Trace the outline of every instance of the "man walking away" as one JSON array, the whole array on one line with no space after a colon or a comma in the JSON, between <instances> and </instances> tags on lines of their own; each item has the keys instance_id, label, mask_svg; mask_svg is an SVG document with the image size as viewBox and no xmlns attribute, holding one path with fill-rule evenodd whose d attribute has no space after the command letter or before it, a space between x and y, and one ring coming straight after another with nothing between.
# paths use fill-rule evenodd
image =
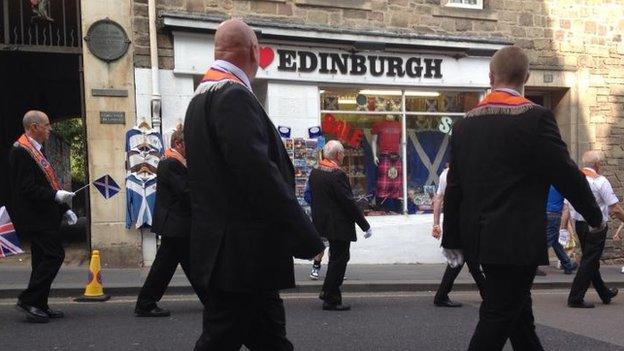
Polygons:
<instances>
[{"instance_id":1,"label":"man walking away","mask_svg":"<svg viewBox=\"0 0 624 351\"><path fill-rule=\"evenodd\" d=\"M571 218L575 220L575 230L580 242L582 254L579 268L572 285L568 300L568 306L575 308L594 308L593 304L584 302L584 296L591 282L604 304L609 304L618 292L617 288L608 288L602 279L600 273L600 260L605 244L608 227L606 223L611 215L624 222L624 213L609 181L600 174L604 160L603 153L591 149L582 156L583 167L582 171L585 175L600 209L604 226L596 232L592 232L590 225L585 219L586 217L579 212L574 205L571 209Z\"/></svg>"},{"instance_id":2,"label":"man walking away","mask_svg":"<svg viewBox=\"0 0 624 351\"><path fill-rule=\"evenodd\" d=\"M451 140L450 167L444 201L443 239L442 244L449 257L461 260L462 256L481 265L485 276L485 296L480 308L479 321L468 349L474 351L502 350L508 338L515 350L543 350L535 331L530 292L538 264L548 264L545 205L549 186L553 184L583 215L591 226L598 227L602 224L602 216L585 178L571 159L561 136L552 112L523 98L524 86L528 78L529 59L520 47L508 46L496 52L490 63L490 83L493 91L462 119L454 125Z\"/></svg>"},{"instance_id":3,"label":"man walking away","mask_svg":"<svg viewBox=\"0 0 624 351\"><path fill-rule=\"evenodd\" d=\"M548 197L546 206L547 216L547 226L546 230L547 240L547 245L553 249L563 268L565 274L570 274L579 267L576 262L572 262L559 241L559 236L562 220L562 215L565 204L563 196L559 193L555 187L551 185L549 189Z\"/></svg>"},{"instance_id":4,"label":"man walking away","mask_svg":"<svg viewBox=\"0 0 624 351\"><path fill-rule=\"evenodd\" d=\"M286 337L284 306L278 290L295 287L293 257L310 259L325 249L313 225L299 204L295 195L295 179L294 168L276 129L252 91L251 82L257 72L259 57L258 42L253 30L242 21L233 19L219 25L214 37L215 61L205 75L187 109L184 133L186 142L192 215L191 226L191 271L201 288L206 290L209 297L204 309L203 332L195 346L196 351L225 351L238 350L245 344L249 350L293 351L293 346Z\"/></svg>"},{"instance_id":5,"label":"man walking away","mask_svg":"<svg viewBox=\"0 0 624 351\"><path fill-rule=\"evenodd\" d=\"M149 273L138 297L135 309L135 315L142 317L164 317L169 316L170 312L157 306L157 302L161 299L179 263L197 295L204 305L206 301L206 294L194 282L191 276L189 258L190 244L189 239L191 223L190 195L188 185L188 174L186 166L184 134L181 126L173 132L171 139L171 147L165 151L165 158L159 162L157 170L158 186L156 192L156 197L152 231L157 234L161 235L161 243Z\"/></svg>"},{"instance_id":6,"label":"man walking away","mask_svg":"<svg viewBox=\"0 0 624 351\"><path fill-rule=\"evenodd\" d=\"M347 176L340 168L344 158L344 149L340 141L332 140L323 147L323 158L319 167L311 171L309 182L312 195L312 216L314 224L319 233L329 241L329 259L328 268L320 296L324 302L322 307L324 310L339 311L349 310L350 306L342 303L342 297L340 288L343 282L346 269L350 256L350 242L356 242L355 222L366 233L364 238L369 238L372 234L370 225L365 218L363 213L354 200L351 187Z\"/></svg>"},{"instance_id":7,"label":"man walking away","mask_svg":"<svg viewBox=\"0 0 624 351\"><path fill-rule=\"evenodd\" d=\"M64 260L64 251L59 231L63 219L73 226L77 221L77 217L68 205L75 194L62 189L53 167L47 160L42 151L42 146L49 137L52 129L47 115L40 111L27 111L23 118L23 125L25 132L14 145L9 156L9 179L11 200L8 207L9 213L18 235L22 239L28 238L31 242L32 260L32 271L27 289L19 295L17 306L26 316L27 322L46 323L51 318L61 318L65 315L61 311L53 310L47 305L51 285Z\"/></svg>"},{"instance_id":8,"label":"man walking away","mask_svg":"<svg viewBox=\"0 0 624 351\"><path fill-rule=\"evenodd\" d=\"M443 277L436 294L434 298L434 305L440 307L462 307L461 303L450 300L448 295L451 291L455 280L461 271L464 265L460 264L454 267L449 264L447 264ZM439 240L443 232L440 226L440 218L447 181L448 167L444 169L439 178L439 186L433 201L434 223L432 230L432 236ZM474 279L482 298L483 298L484 281L484 277L478 264L471 261L467 263L469 271Z\"/></svg>"}]
</instances>

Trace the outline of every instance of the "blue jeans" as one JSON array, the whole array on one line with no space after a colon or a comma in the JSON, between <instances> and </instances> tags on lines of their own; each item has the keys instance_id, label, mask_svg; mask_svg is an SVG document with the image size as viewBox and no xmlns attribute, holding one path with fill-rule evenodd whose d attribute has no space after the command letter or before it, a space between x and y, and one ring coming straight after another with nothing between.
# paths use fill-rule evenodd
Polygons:
<instances>
[{"instance_id":1,"label":"blue jeans","mask_svg":"<svg viewBox=\"0 0 624 351\"><path fill-rule=\"evenodd\" d=\"M552 247L556 255L561 262L562 266L565 270L572 270L572 265L571 261L569 257L562 246L559 242L559 233L561 222L561 214L557 213L547 212L547 227L546 231L547 235L547 246Z\"/></svg>"}]
</instances>

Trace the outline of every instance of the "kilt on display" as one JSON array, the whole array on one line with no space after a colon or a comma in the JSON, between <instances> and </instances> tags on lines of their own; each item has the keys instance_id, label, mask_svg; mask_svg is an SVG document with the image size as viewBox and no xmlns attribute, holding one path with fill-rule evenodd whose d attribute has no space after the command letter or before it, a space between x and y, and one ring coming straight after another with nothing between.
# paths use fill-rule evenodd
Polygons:
<instances>
[{"instance_id":1,"label":"kilt on display","mask_svg":"<svg viewBox=\"0 0 624 351\"><path fill-rule=\"evenodd\" d=\"M377 184L377 198L385 198L396 199L401 198L402 188L402 163L400 155L395 153L387 154L389 153L382 153L379 157Z\"/></svg>"}]
</instances>

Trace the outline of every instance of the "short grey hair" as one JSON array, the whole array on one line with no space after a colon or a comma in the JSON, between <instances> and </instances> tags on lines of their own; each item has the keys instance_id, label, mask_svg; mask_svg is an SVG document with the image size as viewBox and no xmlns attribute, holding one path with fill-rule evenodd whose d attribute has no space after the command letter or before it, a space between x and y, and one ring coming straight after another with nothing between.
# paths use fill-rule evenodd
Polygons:
<instances>
[{"instance_id":1,"label":"short grey hair","mask_svg":"<svg viewBox=\"0 0 624 351\"><path fill-rule=\"evenodd\" d=\"M600 163L604 162L605 158L603 153L601 151L595 150L590 150L586 152L585 152L582 157L582 162L584 167L593 167Z\"/></svg>"},{"instance_id":2,"label":"short grey hair","mask_svg":"<svg viewBox=\"0 0 624 351\"><path fill-rule=\"evenodd\" d=\"M325 158L332 160L336 160L337 154L341 152L344 152L344 148L341 142L340 142L336 140L331 140L327 142L323 148L323 154Z\"/></svg>"},{"instance_id":3,"label":"short grey hair","mask_svg":"<svg viewBox=\"0 0 624 351\"><path fill-rule=\"evenodd\" d=\"M36 110L29 110L24 116L22 122L25 131L29 129L31 125L41 123L45 115L43 112Z\"/></svg>"}]
</instances>

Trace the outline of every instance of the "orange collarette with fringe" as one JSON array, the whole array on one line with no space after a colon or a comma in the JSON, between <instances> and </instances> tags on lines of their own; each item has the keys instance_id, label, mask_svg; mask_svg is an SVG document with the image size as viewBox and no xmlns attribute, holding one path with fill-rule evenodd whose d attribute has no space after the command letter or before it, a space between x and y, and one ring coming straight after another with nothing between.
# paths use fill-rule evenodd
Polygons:
<instances>
[{"instance_id":1,"label":"orange collarette with fringe","mask_svg":"<svg viewBox=\"0 0 624 351\"><path fill-rule=\"evenodd\" d=\"M240 84L245 85L237 76L231 73L218 70L211 68L205 74L202 79L202 83L209 81L216 82L226 80L232 81Z\"/></svg>"}]
</instances>

